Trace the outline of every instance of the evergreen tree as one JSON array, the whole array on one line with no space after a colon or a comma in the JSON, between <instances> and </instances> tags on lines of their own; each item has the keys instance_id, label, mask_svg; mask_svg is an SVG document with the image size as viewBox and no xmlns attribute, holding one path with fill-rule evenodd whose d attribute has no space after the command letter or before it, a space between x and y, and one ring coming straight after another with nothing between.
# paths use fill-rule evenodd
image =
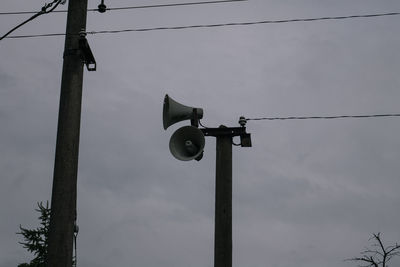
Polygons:
<instances>
[{"instance_id":1,"label":"evergreen tree","mask_svg":"<svg viewBox=\"0 0 400 267\"><path fill-rule=\"evenodd\" d=\"M23 236L24 241L19 243L30 252L34 254L35 258L29 263L23 263L18 265L18 267L46 267L46 262L48 247L48 238L50 219L50 209L47 201L45 207L42 202L37 203L39 209L34 209L40 213L40 215L38 218L40 221L40 226L34 229L29 229L25 228L20 225L21 232L16 233Z\"/></svg>"}]
</instances>

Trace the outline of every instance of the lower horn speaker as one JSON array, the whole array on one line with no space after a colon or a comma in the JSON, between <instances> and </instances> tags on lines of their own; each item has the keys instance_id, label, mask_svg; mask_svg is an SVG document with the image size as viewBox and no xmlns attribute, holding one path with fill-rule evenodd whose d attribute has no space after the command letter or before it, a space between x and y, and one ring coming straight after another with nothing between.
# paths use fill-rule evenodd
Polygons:
<instances>
[{"instance_id":1,"label":"lower horn speaker","mask_svg":"<svg viewBox=\"0 0 400 267\"><path fill-rule=\"evenodd\" d=\"M183 161L188 161L194 159L200 160L201 159L205 144L205 139L204 135L201 130L195 127L191 126L184 126L175 131L170 140L169 145L170 150L172 155L177 159Z\"/></svg>"}]
</instances>

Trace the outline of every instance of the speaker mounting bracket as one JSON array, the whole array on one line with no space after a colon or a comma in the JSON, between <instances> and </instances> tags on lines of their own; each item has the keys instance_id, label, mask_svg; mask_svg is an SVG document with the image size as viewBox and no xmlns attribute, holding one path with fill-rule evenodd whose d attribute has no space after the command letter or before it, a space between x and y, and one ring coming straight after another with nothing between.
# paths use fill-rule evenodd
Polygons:
<instances>
[{"instance_id":1,"label":"speaker mounting bracket","mask_svg":"<svg viewBox=\"0 0 400 267\"><path fill-rule=\"evenodd\" d=\"M193 111L191 121L191 125L197 128L199 127L199 117L197 108L193 108Z\"/></svg>"},{"instance_id":2,"label":"speaker mounting bracket","mask_svg":"<svg viewBox=\"0 0 400 267\"><path fill-rule=\"evenodd\" d=\"M251 141L251 134L246 132L246 127L229 127L221 126L218 128L202 128L200 129L204 135L205 136L212 136L216 137L221 136L228 136L232 137L239 136L241 140L241 146L244 147L250 147L252 146Z\"/></svg>"}]
</instances>

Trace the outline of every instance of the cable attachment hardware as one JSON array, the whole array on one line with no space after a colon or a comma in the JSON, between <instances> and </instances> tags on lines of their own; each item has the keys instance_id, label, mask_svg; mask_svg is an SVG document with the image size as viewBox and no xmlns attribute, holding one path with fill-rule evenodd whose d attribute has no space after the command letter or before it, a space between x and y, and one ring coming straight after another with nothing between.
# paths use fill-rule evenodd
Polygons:
<instances>
[{"instance_id":1,"label":"cable attachment hardware","mask_svg":"<svg viewBox=\"0 0 400 267\"><path fill-rule=\"evenodd\" d=\"M104 4L104 0L101 0L101 2L98 6L98 12L103 13L105 13L107 9L106 5Z\"/></svg>"},{"instance_id":2,"label":"cable attachment hardware","mask_svg":"<svg viewBox=\"0 0 400 267\"><path fill-rule=\"evenodd\" d=\"M79 231L79 227L76 222L75 220L74 225L74 248L75 252L74 250L73 261L73 265L71 266L76 267L77 265L77 236Z\"/></svg>"},{"instance_id":3,"label":"cable attachment hardware","mask_svg":"<svg viewBox=\"0 0 400 267\"><path fill-rule=\"evenodd\" d=\"M239 119L238 123L239 123L241 127L245 127L246 126L247 120L244 116L241 116Z\"/></svg>"},{"instance_id":4,"label":"cable attachment hardware","mask_svg":"<svg viewBox=\"0 0 400 267\"><path fill-rule=\"evenodd\" d=\"M75 220L74 225L74 235L77 236L79 232L79 227L76 222Z\"/></svg>"},{"instance_id":5,"label":"cable attachment hardware","mask_svg":"<svg viewBox=\"0 0 400 267\"><path fill-rule=\"evenodd\" d=\"M83 63L86 65L88 71L96 71L96 62L88 42L86 38L86 32L82 30L79 34L80 37L79 42L79 50L81 51L81 55Z\"/></svg>"}]
</instances>

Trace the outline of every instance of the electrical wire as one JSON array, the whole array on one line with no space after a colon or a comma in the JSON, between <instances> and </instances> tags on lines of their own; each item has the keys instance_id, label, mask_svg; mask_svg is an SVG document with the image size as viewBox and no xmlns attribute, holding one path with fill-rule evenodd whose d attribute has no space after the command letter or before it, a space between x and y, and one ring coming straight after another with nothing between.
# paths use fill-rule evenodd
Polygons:
<instances>
[{"instance_id":1,"label":"electrical wire","mask_svg":"<svg viewBox=\"0 0 400 267\"><path fill-rule=\"evenodd\" d=\"M38 12L23 22L19 24L7 32L7 33L0 37L0 41L7 37L10 34L22 26L38 17L38 16L52 12L63 0L54 0L54 1L48 4L46 4L40 9L42 10ZM51 9L47 11L48 8L51 8ZM52 7L53 5L54 4L55 4L54 7Z\"/></svg>"},{"instance_id":2,"label":"electrical wire","mask_svg":"<svg viewBox=\"0 0 400 267\"><path fill-rule=\"evenodd\" d=\"M221 0L217 1L208 1L196 2L180 3L162 4L154 5L132 6L124 7L106 8L107 11L123 10L136 9L157 8L167 7L188 6L193 5L214 4L227 3L236 2L240 2L249 1L247 0ZM30 11L24 11L20 12L0 12L0 15L11 15L30 14L35 14L38 12ZM57 10L59 11L54 11L54 13L67 13L67 10ZM88 9L88 11L98 11L97 7L96 9Z\"/></svg>"},{"instance_id":3,"label":"electrical wire","mask_svg":"<svg viewBox=\"0 0 400 267\"><path fill-rule=\"evenodd\" d=\"M237 146L241 146L241 143L235 143L232 139L232 145Z\"/></svg>"},{"instance_id":4,"label":"electrical wire","mask_svg":"<svg viewBox=\"0 0 400 267\"><path fill-rule=\"evenodd\" d=\"M201 122L201 120L198 120L199 125L206 129L209 127L204 126Z\"/></svg>"},{"instance_id":5,"label":"electrical wire","mask_svg":"<svg viewBox=\"0 0 400 267\"><path fill-rule=\"evenodd\" d=\"M173 30L178 30L200 28L212 28L216 27L239 26L247 26L261 24L274 24L281 23L304 22L318 21L333 20L339 20L361 18L368 18L390 16L395 16L400 15L400 12L393 12L389 13L367 14L361 15L339 16L329 17L307 18L292 19L276 20L268 20L249 22L235 22L231 23L211 24L196 25L180 26L164 27L146 28L126 29L120 30L114 30L92 31L85 33L94 35L97 34L111 34L129 32L145 32L150 31ZM60 33L53 33L51 34L20 35L6 37L11 39L24 38L40 37L53 36L62 36L66 34Z\"/></svg>"},{"instance_id":6,"label":"electrical wire","mask_svg":"<svg viewBox=\"0 0 400 267\"><path fill-rule=\"evenodd\" d=\"M244 2L249 0L220 0L218 1L206 1L198 2L180 3L164 4L152 5L138 6L126 7L106 8L106 10L119 10L134 9L153 8L169 7L186 6L194 5L213 4L227 3L238 2ZM98 9L88 9L88 11L98 11Z\"/></svg>"},{"instance_id":7,"label":"electrical wire","mask_svg":"<svg viewBox=\"0 0 400 267\"><path fill-rule=\"evenodd\" d=\"M373 118L394 117L400 117L400 113L394 113L392 114L382 114L362 115L349 115L329 116L301 116L281 117L271 117L251 118L246 118L246 121L251 121L268 120L272 121L273 120L298 120L319 119L345 119L350 118L354 119L365 118Z\"/></svg>"}]
</instances>

